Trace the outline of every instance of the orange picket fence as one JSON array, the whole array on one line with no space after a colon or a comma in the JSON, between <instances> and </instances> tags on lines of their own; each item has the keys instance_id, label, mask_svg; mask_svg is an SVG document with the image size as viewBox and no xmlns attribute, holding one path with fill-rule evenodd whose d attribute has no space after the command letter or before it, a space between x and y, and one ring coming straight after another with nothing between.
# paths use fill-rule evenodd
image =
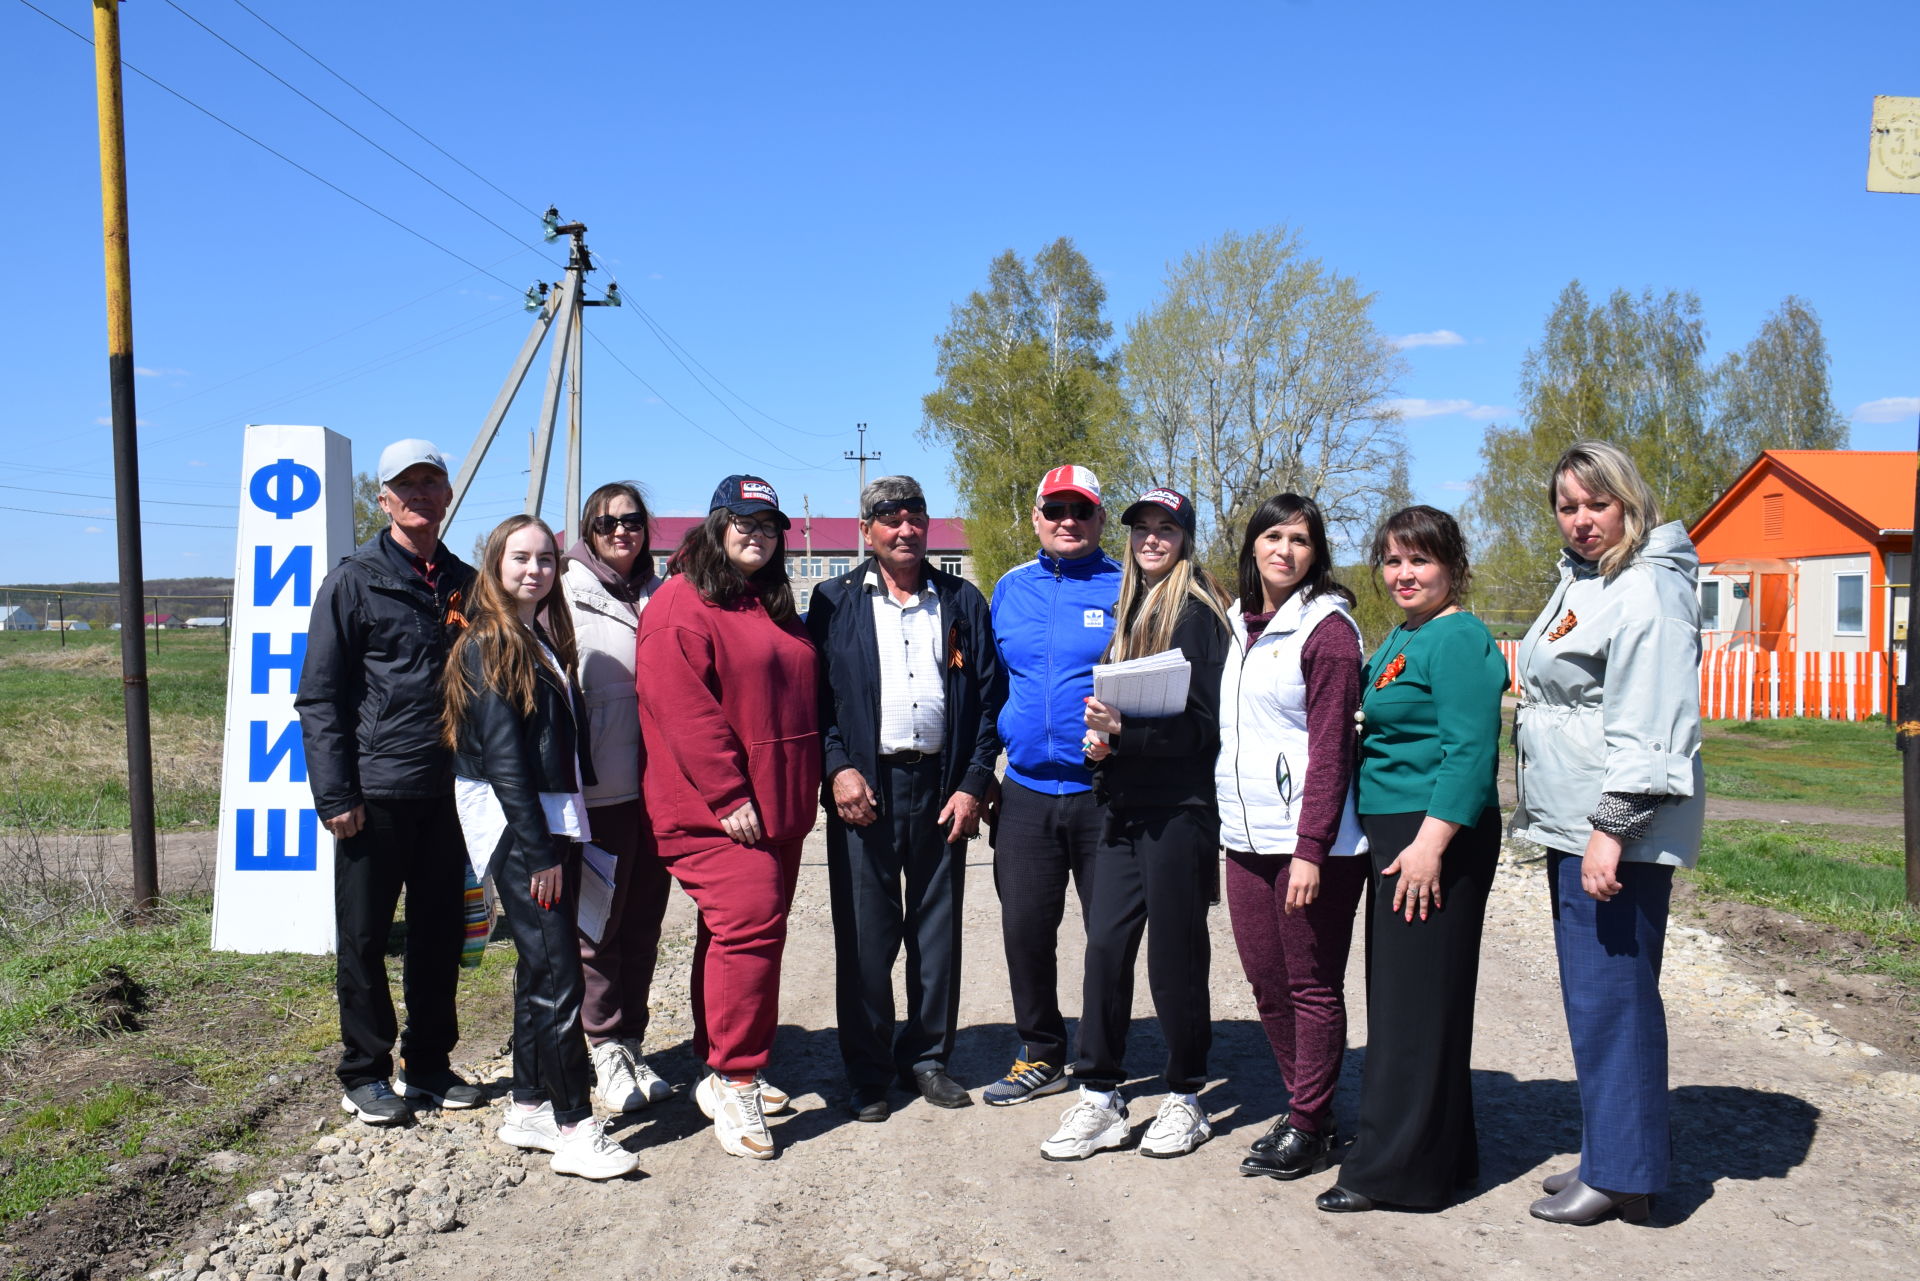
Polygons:
<instances>
[{"instance_id":1,"label":"orange picket fence","mask_svg":"<svg viewBox=\"0 0 1920 1281\"><path fill-rule=\"evenodd\" d=\"M1714 719L1806 718L1860 720L1875 715L1887 716L1905 670L1905 652L1761 651L1719 649L1703 655L1701 671L1701 709L1703 717ZM1518 688L1518 641L1499 641L1500 648L1507 661L1513 690Z\"/></svg>"}]
</instances>

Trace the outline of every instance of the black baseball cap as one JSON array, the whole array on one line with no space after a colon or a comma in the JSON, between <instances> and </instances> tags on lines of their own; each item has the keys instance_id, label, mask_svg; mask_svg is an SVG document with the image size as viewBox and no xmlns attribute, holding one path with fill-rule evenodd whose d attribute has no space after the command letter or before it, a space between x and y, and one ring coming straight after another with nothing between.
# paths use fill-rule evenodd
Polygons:
<instances>
[{"instance_id":1,"label":"black baseball cap","mask_svg":"<svg viewBox=\"0 0 1920 1281\"><path fill-rule=\"evenodd\" d=\"M1150 506L1157 507L1170 514L1190 538L1196 532L1196 519L1192 502L1185 496L1169 488L1157 487L1146 492L1123 512L1121 519L1122 525L1133 526L1145 515L1145 509Z\"/></svg>"},{"instance_id":2,"label":"black baseball cap","mask_svg":"<svg viewBox=\"0 0 1920 1281\"><path fill-rule=\"evenodd\" d=\"M736 515L747 516L770 513L782 529L790 528L792 522L780 509L777 494L773 486L764 479L752 475L737 474L726 477L716 488L710 506L709 512L723 508Z\"/></svg>"}]
</instances>

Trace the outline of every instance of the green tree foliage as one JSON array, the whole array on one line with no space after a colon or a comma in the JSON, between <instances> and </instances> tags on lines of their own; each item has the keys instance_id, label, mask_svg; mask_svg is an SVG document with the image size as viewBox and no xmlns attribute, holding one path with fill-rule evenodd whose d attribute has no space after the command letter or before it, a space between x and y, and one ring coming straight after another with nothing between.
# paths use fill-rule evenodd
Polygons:
<instances>
[{"instance_id":1,"label":"green tree foliage","mask_svg":"<svg viewBox=\"0 0 1920 1281\"><path fill-rule=\"evenodd\" d=\"M1042 249L1029 264L1011 249L992 260L986 287L953 308L950 324L936 341L938 388L924 397L921 438L951 450L950 475L961 498L979 579L986 584L1034 553L1035 544L1030 519L1035 485L1049 468L1069 461L1092 467L1111 499L1135 492L1142 477L1133 455L1130 412L1119 388L1103 282L1069 238L1060 238Z\"/></svg>"},{"instance_id":2,"label":"green tree foliage","mask_svg":"<svg viewBox=\"0 0 1920 1281\"><path fill-rule=\"evenodd\" d=\"M1849 442L1849 424L1831 401L1828 352L1818 317L1804 300L1790 294L1766 320L1743 353L1729 353L1715 372L1715 432L1737 470L1743 468L1766 449L1845 449Z\"/></svg>"},{"instance_id":3,"label":"green tree foliage","mask_svg":"<svg viewBox=\"0 0 1920 1281\"><path fill-rule=\"evenodd\" d=\"M1522 424L1489 426L1480 447L1481 469L1467 514L1475 539L1480 606L1497 615L1530 615L1551 586L1561 541L1548 501L1549 470L1564 448L1582 438L1608 439L1631 453L1652 490L1663 520L1696 520L1761 450L1768 448L1834 448L1846 445L1847 425L1830 403L1827 356L1817 316L1800 298L1788 297L1746 349L1709 368L1704 357L1707 335L1698 298L1690 292L1615 291L1604 303L1594 304L1577 280L1564 289L1547 321L1542 341L1526 357L1521 373Z\"/></svg>"},{"instance_id":4,"label":"green tree foliage","mask_svg":"<svg viewBox=\"0 0 1920 1281\"><path fill-rule=\"evenodd\" d=\"M354 503L354 543L356 547L370 539L387 525L388 519L377 503L381 487L373 473L361 472L355 474L353 487Z\"/></svg>"},{"instance_id":5,"label":"green tree foliage","mask_svg":"<svg viewBox=\"0 0 1920 1281\"><path fill-rule=\"evenodd\" d=\"M1170 265L1161 299L1129 326L1123 361L1127 385L1138 407L1145 451L1156 476L1195 492L1209 563L1231 563L1247 513L1272 494L1291 491L1315 498L1326 512L1334 537L1355 541L1366 532L1404 443L1391 395L1405 363L1371 321L1372 296L1305 253L1298 235L1284 226L1244 235L1230 232Z\"/></svg>"}]
</instances>

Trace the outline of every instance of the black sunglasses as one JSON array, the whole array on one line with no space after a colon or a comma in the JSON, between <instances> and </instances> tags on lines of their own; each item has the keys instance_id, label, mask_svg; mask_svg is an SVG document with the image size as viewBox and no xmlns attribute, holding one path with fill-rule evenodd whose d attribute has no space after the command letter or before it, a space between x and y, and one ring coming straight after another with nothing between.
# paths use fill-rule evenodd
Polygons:
<instances>
[{"instance_id":1,"label":"black sunglasses","mask_svg":"<svg viewBox=\"0 0 1920 1281\"><path fill-rule=\"evenodd\" d=\"M618 527L630 533L638 533L644 530L647 518L637 512L619 515L601 514L591 519L590 528L595 535L610 536Z\"/></svg>"},{"instance_id":2,"label":"black sunglasses","mask_svg":"<svg viewBox=\"0 0 1920 1281\"><path fill-rule=\"evenodd\" d=\"M927 508L924 498L906 498L876 502L867 513L867 520L878 520L884 523L898 523L887 519L891 517L910 516L926 516Z\"/></svg>"},{"instance_id":3,"label":"black sunglasses","mask_svg":"<svg viewBox=\"0 0 1920 1281\"><path fill-rule=\"evenodd\" d=\"M1072 502L1070 503L1044 503L1040 509L1043 518L1051 522L1058 522L1069 517L1078 521L1089 521L1098 509L1096 505L1086 502Z\"/></svg>"}]
</instances>

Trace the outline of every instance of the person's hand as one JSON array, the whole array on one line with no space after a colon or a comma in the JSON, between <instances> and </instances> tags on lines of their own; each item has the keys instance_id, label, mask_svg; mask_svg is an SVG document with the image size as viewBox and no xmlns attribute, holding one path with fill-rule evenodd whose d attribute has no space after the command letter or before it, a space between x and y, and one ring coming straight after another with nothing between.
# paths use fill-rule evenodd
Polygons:
<instances>
[{"instance_id":1,"label":"person's hand","mask_svg":"<svg viewBox=\"0 0 1920 1281\"><path fill-rule=\"evenodd\" d=\"M832 792L837 814L845 822L853 826L866 827L877 819L877 799L858 769L848 766L835 774L832 780Z\"/></svg>"},{"instance_id":2,"label":"person's hand","mask_svg":"<svg viewBox=\"0 0 1920 1281\"><path fill-rule=\"evenodd\" d=\"M721 816L720 821L723 830L735 843L745 846L754 846L763 838L763 830L753 802L748 800L726 815Z\"/></svg>"},{"instance_id":3,"label":"person's hand","mask_svg":"<svg viewBox=\"0 0 1920 1281\"><path fill-rule=\"evenodd\" d=\"M1581 865L1581 882L1583 890L1592 898L1601 902L1611 901L1623 888L1616 876L1623 846L1617 837L1595 829L1588 842Z\"/></svg>"},{"instance_id":4,"label":"person's hand","mask_svg":"<svg viewBox=\"0 0 1920 1281\"><path fill-rule=\"evenodd\" d=\"M1103 761L1112 755L1112 747L1110 743L1100 739L1090 732L1083 741L1083 754L1091 762Z\"/></svg>"},{"instance_id":5,"label":"person's hand","mask_svg":"<svg viewBox=\"0 0 1920 1281\"><path fill-rule=\"evenodd\" d=\"M1285 913L1290 914L1303 909L1318 899L1321 883L1321 867L1294 856L1291 860L1288 889L1284 907Z\"/></svg>"},{"instance_id":6,"label":"person's hand","mask_svg":"<svg viewBox=\"0 0 1920 1281\"><path fill-rule=\"evenodd\" d=\"M1391 910L1411 923L1416 911L1422 921L1442 908L1440 877L1444 851L1460 825L1429 816L1424 821L1414 839L1383 872L1382 876L1397 876Z\"/></svg>"},{"instance_id":7,"label":"person's hand","mask_svg":"<svg viewBox=\"0 0 1920 1281\"><path fill-rule=\"evenodd\" d=\"M560 900L564 886L564 873L562 865L555 865L533 873L531 880L531 893L534 900L542 909L550 909Z\"/></svg>"},{"instance_id":8,"label":"person's hand","mask_svg":"<svg viewBox=\"0 0 1920 1281\"><path fill-rule=\"evenodd\" d=\"M1085 723L1090 730L1106 734L1110 737L1117 735L1121 732L1122 725L1120 713L1097 699L1089 696L1085 701Z\"/></svg>"},{"instance_id":9,"label":"person's hand","mask_svg":"<svg viewBox=\"0 0 1920 1281\"><path fill-rule=\"evenodd\" d=\"M336 840L348 839L359 833L365 825L366 812L364 804L359 804L342 814L323 820L323 825Z\"/></svg>"},{"instance_id":10,"label":"person's hand","mask_svg":"<svg viewBox=\"0 0 1920 1281\"><path fill-rule=\"evenodd\" d=\"M941 824L950 824L947 840L949 844L965 841L978 834L982 806L979 799L963 791L954 791L935 821Z\"/></svg>"}]
</instances>

